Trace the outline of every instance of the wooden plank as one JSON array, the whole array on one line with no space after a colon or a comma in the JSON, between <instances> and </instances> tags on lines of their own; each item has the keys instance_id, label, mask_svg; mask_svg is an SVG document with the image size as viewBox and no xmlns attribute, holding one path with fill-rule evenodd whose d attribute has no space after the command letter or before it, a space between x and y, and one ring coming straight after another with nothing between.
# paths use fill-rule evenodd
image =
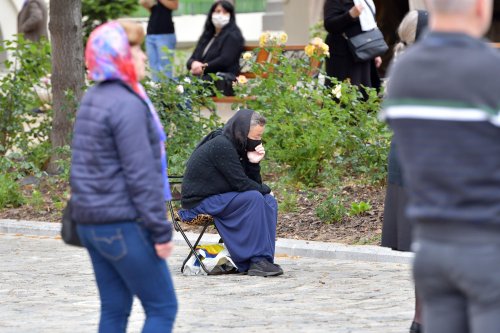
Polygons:
<instances>
[{"instance_id":1,"label":"wooden plank","mask_svg":"<svg viewBox=\"0 0 500 333\"><path fill-rule=\"evenodd\" d=\"M304 51L306 45L286 45L282 47L284 51ZM253 51L256 49L260 49L260 46L258 45L245 45L244 47L244 51Z\"/></svg>"},{"instance_id":2,"label":"wooden plank","mask_svg":"<svg viewBox=\"0 0 500 333\"><path fill-rule=\"evenodd\" d=\"M241 103L250 100L254 100L257 98L254 96L249 96L244 98L233 96L225 96L221 97L212 97L212 100L216 103Z\"/></svg>"}]
</instances>

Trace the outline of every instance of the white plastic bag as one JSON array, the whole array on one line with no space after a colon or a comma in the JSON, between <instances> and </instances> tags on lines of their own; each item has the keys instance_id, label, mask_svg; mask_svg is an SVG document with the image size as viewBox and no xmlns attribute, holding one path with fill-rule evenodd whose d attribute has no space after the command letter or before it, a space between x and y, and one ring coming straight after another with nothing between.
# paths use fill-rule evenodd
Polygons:
<instances>
[{"instance_id":1,"label":"white plastic bag","mask_svg":"<svg viewBox=\"0 0 500 333\"><path fill-rule=\"evenodd\" d=\"M236 270L236 266L230 257L230 255L226 248L225 249L222 244L217 244L223 247L223 249L214 257L203 248L199 248L196 250L198 254L202 259L203 263L209 272L230 272ZM193 275L208 275L202 268L198 261L194 255L192 255L184 267L183 274L188 276Z\"/></svg>"}]
</instances>

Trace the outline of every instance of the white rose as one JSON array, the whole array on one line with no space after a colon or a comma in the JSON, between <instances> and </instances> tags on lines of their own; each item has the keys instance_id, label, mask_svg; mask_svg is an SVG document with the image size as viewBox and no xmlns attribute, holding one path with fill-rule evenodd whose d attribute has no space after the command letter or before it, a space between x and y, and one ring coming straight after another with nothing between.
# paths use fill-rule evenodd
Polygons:
<instances>
[{"instance_id":1,"label":"white rose","mask_svg":"<svg viewBox=\"0 0 500 333\"><path fill-rule=\"evenodd\" d=\"M252 57L252 53L250 52L245 52L243 55L243 59L246 61L250 60Z\"/></svg>"},{"instance_id":2,"label":"white rose","mask_svg":"<svg viewBox=\"0 0 500 333\"><path fill-rule=\"evenodd\" d=\"M333 90L332 88L332 93L334 94L337 99L340 99L342 95L341 88L341 84L337 84L334 88Z\"/></svg>"}]
</instances>

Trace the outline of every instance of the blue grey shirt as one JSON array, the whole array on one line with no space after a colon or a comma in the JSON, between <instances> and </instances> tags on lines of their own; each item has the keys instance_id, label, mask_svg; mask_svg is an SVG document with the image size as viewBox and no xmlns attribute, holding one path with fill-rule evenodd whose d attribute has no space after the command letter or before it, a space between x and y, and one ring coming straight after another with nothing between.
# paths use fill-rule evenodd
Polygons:
<instances>
[{"instance_id":1,"label":"blue grey shirt","mask_svg":"<svg viewBox=\"0 0 500 333\"><path fill-rule=\"evenodd\" d=\"M432 32L402 55L390 70L388 93L382 116L387 120L394 131L394 137L403 172L404 183L408 191L409 201L406 214L417 221L463 222L500 224L500 53L483 41L463 34Z\"/></svg>"}]
</instances>

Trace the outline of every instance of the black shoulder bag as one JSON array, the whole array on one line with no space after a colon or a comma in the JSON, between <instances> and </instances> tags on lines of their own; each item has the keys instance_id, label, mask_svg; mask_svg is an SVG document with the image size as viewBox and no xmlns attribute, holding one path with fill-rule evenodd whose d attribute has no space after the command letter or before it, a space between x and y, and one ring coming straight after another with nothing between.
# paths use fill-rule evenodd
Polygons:
<instances>
[{"instance_id":1,"label":"black shoulder bag","mask_svg":"<svg viewBox=\"0 0 500 333\"><path fill-rule=\"evenodd\" d=\"M377 28L377 27L371 30L363 32L355 36L348 38L344 32L343 36L347 41L350 50L353 55L356 62L364 62L375 58L375 57L383 55L389 48L384 39L382 32ZM369 4L364 1L367 6L370 10L375 19L375 13Z\"/></svg>"}]
</instances>

